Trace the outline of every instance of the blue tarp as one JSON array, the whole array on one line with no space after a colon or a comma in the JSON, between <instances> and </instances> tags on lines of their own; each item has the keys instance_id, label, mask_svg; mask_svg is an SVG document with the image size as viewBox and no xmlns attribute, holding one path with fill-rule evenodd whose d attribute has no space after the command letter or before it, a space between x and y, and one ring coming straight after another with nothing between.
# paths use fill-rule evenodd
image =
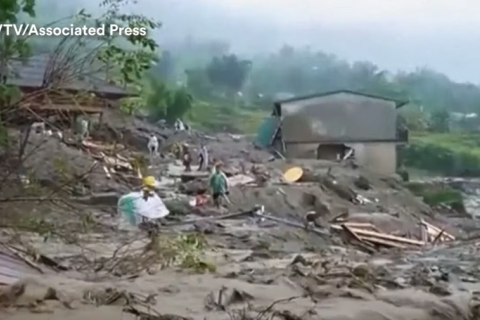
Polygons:
<instances>
[{"instance_id":1,"label":"blue tarp","mask_svg":"<svg viewBox=\"0 0 480 320\"><path fill-rule=\"evenodd\" d=\"M266 118L259 127L255 141L255 143L258 147L262 148L266 148L270 147L272 140L274 134L277 129L278 122L278 118L274 116L273 116Z\"/></svg>"}]
</instances>

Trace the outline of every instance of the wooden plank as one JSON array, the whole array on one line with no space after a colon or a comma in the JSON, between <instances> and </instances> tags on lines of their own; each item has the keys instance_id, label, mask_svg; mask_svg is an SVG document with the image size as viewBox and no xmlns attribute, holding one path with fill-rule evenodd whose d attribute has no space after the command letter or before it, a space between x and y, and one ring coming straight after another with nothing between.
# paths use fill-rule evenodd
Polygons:
<instances>
[{"instance_id":1,"label":"wooden plank","mask_svg":"<svg viewBox=\"0 0 480 320\"><path fill-rule=\"evenodd\" d=\"M348 226L344 225L341 225L342 228L348 236L356 240L358 245L365 250L370 253L375 253L375 249L373 248L367 243L363 241L362 240L362 239L358 237L358 235L353 232Z\"/></svg>"},{"instance_id":2,"label":"wooden plank","mask_svg":"<svg viewBox=\"0 0 480 320\"><path fill-rule=\"evenodd\" d=\"M382 232L378 231L374 225L370 223L365 223L349 222L345 222L347 223L338 224L334 224L330 225L331 228L335 230L342 230L344 226L346 226L350 228L356 228L369 229L373 229L378 232L380 233Z\"/></svg>"},{"instance_id":3,"label":"wooden plank","mask_svg":"<svg viewBox=\"0 0 480 320\"><path fill-rule=\"evenodd\" d=\"M423 224L428 228L434 230L436 233L437 234L442 232L443 230L429 223L422 219L421 222ZM443 235L451 239L451 240L455 240L455 237L452 235L446 232L444 232Z\"/></svg>"},{"instance_id":4,"label":"wooden plank","mask_svg":"<svg viewBox=\"0 0 480 320\"><path fill-rule=\"evenodd\" d=\"M382 233L375 232L356 228L351 228L351 230L360 236L373 237L389 241L394 241L412 245L421 246L425 245L425 242L401 237L394 236Z\"/></svg>"},{"instance_id":5,"label":"wooden plank","mask_svg":"<svg viewBox=\"0 0 480 320\"><path fill-rule=\"evenodd\" d=\"M368 229L368 228L372 229L377 232L382 233L376 226L370 223L352 222L346 222L342 224L352 228L362 228Z\"/></svg>"},{"instance_id":6,"label":"wooden plank","mask_svg":"<svg viewBox=\"0 0 480 320\"><path fill-rule=\"evenodd\" d=\"M84 140L83 142L82 140L82 145L86 148L90 148L103 151L112 151L116 148L115 147L114 145L105 145L98 143L97 143L90 141Z\"/></svg>"},{"instance_id":7,"label":"wooden plank","mask_svg":"<svg viewBox=\"0 0 480 320\"><path fill-rule=\"evenodd\" d=\"M377 238L373 237L363 236L359 236L359 238L363 241L371 242L371 243L383 245L385 246L399 248L404 249L409 248L405 245L404 245L391 241Z\"/></svg>"},{"instance_id":8,"label":"wooden plank","mask_svg":"<svg viewBox=\"0 0 480 320\"><path fill-rule=\"evenodd\" d=\"M332 222L340 222L345 221L345 218L348 217L349 213L347 212L345 212L335 216L334 218L329 221Z\"/></svg>"},{"instance_id":9,"label":"wooden plank","mask_svg":"<svg viewBox=\"0 0 480 320\"><path fill-rule=\"evenodd\" d=\"M330 225L331 228L335 230L342 230L342 227L346 225L347 226L350 228L363 228L367 229L369 228L379 233L382 233L379 229L375 228L377 227L370 223L363 223L351 222L347 222L339 225L338 224L334 224Z\"/></svg>"},{"instance_id":10,"label":"wooden plank","mask_svg":"<svg viewBox=\"0 0 480 320\"><path fill-rule=\"evenodd\" d=\"M420 222L421 233L421 237L422 241L427 242L429 242L429 239L428 228L425 224L421 223Z\"/></svg>"},{"instance_id":11,"label":"wooden plank","mask_svg":"<svg viewBox=\"0 0 480 320\"><path fill-rule=\"evenodd\" d=\"M355 232L353 232L351 228L348 226L344 224L341 227L343 230L347 232L347 234L348 234L355 239L360 242L362 242L362 241Z\"/></svg>"},{"instance_id":12,"label":"wooden plank","mask_svg":"<svg viewBox=\"0 0 480 320\"><path fill-rule=\"evenodd\" d=\"M442 238L444 231L442 230L443 231L439 233L435 238L432 243L433 243L434 247L438 242L441 242L445 240L443 239Z\"/></svg>"}]
</instances>

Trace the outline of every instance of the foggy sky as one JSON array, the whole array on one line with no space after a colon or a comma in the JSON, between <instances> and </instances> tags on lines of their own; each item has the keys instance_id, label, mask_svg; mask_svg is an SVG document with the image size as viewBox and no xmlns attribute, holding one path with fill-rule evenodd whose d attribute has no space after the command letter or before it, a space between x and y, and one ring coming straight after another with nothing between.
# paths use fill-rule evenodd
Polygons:
<instances>
[{"instance_id":1,"label":"foggy sky","mask_svg":"<svg viewBox=\"0 0 480 320\"><path fill-rule=\"evenodd\" d=\"M283 44L308 46L332 53L349 60L369 60L384 68L394 71L399 69L408 70L423 66L428 66L445 73L453 79L460 81L470 81L480 84L480 59L477 52L480 48L480 21L478 14L480 7L480 0L139 0L134 10L163 21L163 26L157 36L160 42L184 39L188 35L200 38L226 40L231 43L233 49L250 54L273 51ZM89 7L98 2L94 0L88 0ZM57 2L65 4L65 1L51 0Z\"/></svg>"}]
</instances>

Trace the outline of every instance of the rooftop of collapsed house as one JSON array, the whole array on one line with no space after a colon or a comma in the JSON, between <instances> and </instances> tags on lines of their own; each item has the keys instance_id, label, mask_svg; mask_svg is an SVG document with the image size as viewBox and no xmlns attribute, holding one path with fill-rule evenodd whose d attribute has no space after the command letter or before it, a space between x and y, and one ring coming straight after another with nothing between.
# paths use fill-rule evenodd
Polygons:
<instances>
[{"instance_id":1,"label":"rooftop of collapsed house","mask_svg":"<svg viewBox=\"0 0 480 320\"><path fill-rule=\"evenodd\" d=\"M46 78L48 78L54 69L62 69L61 72L69 72L66 67L71 68L72 61L68 61L69 66L63 66L68 63L63 63L60 59L53 54L44 53L35 55L25 60L16 60L9 63L9 70L10 74L7 80L8 84L14 85L24 89L35 89L42 88L45 84ZM77 67L82 69L71 75L68 81L60 81L57 89L92 92L101 95L113 95L117 97L122 97L132 95L127 90L106 80L106 72L87 60L85 64L80 62L81 66Z\"/></svg>"},{"instance_id":2,"label":"rooftop of collapsed house","mask_svg":"<svg viewBox=\"0 0 480 320\"><path fill-rule=\"evenodd\" d=\"M275 101L274 103L276 107L280 106L282 104L317 98L345 93L355 95L362 96L370 98L384 100L388 101L395 102L397 110L398 109L409 103L408 101L400 100L378 95L371 94L358 91L343 89L338 90L316 93L300 96L296 96L291 98L279 100Z\"/></svg>"}]
</instances>

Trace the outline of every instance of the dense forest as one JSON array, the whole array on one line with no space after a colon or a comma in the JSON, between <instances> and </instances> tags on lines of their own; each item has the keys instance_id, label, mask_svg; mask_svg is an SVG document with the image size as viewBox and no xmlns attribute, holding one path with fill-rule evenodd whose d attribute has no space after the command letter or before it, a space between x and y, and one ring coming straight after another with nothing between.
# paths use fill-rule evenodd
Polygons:
<instances>
[{"instance_id":1,"label":"dense forest","mask_svg":"<svg viewBox=\"0 0 480 320\"><path fill-rule=\"evenodd\" d=\"M348 62L326 51L315 52L307 48L296 48L286 45L278 51L267 56L241 57L229 51L228 43L219 42L198 43L191 39L187 39L171 49L167 48L162 52L160 61L155 71L163 80L170 81L184 80L186 70L188 83L188 71L203 69L208 85L213 90L222 90L243 91L250 100L259 94L272 97L279 93L298 94L327 91L342 88L369 92L409 101L428 110L446 110L465 113L476 112L480 107L480 88L474 84L453 82L447 76L426 68L418 68L414 73L400 72L395 74L379 69L374 63L367 61ZM193 92L199 88L192 87Z\"/></svg>"}]
</instances>

